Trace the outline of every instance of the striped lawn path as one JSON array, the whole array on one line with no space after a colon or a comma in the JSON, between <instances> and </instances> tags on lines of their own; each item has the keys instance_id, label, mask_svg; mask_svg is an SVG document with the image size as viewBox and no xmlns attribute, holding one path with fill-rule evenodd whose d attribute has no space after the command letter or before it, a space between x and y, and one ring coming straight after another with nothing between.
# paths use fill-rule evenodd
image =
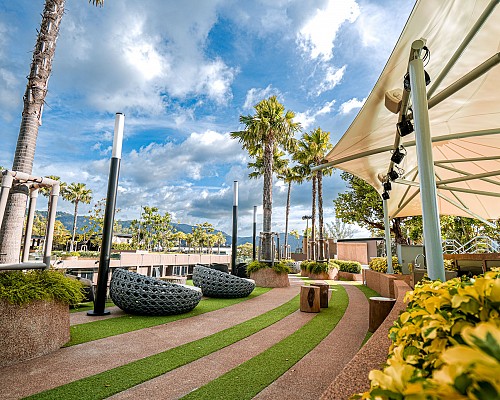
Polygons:
<instances>
[{"instance_id":1,"label":"striped lawn path","mask_svg":"<svg viewBox=\"0 0 500 400\"><path fill-rule=\"evenodd\" d=\"M46 356L0 369L0 399L16 399L56 387L86 377L91 376L176 347L211 335L265 313L285 303L297 295L299 288L296 284L288 288L278 288L254 298L222 309L169 323L61 349Z\"/></svg>"},{"instance_id":2,"label":"striped lawn path","mask_svg":"<svg viewBox=\"0 0 500 400\"><path fill-rule=\"evenodd\" d=\"M215 379L282 340L311 320L316 314L295 311L295 312L270 326L233 344L149 381L143 383L109 398L115 400L122 399L140 399L144 398L169 400L179 398Z\"/></svg>"},{"instance_id":3,"label":"striped lawn path","mask_svg":"<svg viewBox=\"0 0 500 400\"><path fill-rule=\"evenodd\" d=\"M336 285L332 290L333 305L319 312L306 324L281 341L218 378L183 397L183 399L196 400L214 399L221 400L250 400L277 379L320 343L334 328L343 317L349 301L347 293L342 286ZM314 380L310 380L309 384L315 384Z\"/></svg>"},{"instance_id":4,"label":"striped lawn path","mask_svg":"<svg viewBox=\"0 0 500 400\"><path fill-rule=\"evenodd\" d=\"M344 287L349 297L349 303L344 316L330 334L317 346L284 374L256 396L255 399L262 400L278 399L282 400L291 399L318 399L344 367L354 356L358 351L368 330L369 306L365 295L355 286L335 281Z\"/></svg>"}]
</instances>

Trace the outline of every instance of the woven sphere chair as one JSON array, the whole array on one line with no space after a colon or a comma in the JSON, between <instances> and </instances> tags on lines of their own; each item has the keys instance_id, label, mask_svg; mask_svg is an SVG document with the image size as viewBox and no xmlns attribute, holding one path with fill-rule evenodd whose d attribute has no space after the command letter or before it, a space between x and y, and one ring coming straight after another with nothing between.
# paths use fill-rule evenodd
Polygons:
<instances>
[{"instance_id":1,"label":"woven sphere chair","mask_svg":"<svg viewBox=\"0 0 500 400\"><path fill-rule=\"evenodd\" d=\"M116 306L128 313L138 315L146 315L157 316L179 314L188 312L195 308L201 300L202 294L198 288L163 281L118 268L113 271L110 286L110 296Z\"/></svg>"},{"instance_id":2,"label":"woven sphere chair","mask_svg":"<svg viewBox=\"0 0 500 400\"><path fill-rule=\"evenodd\" d=\"M255 282L252 280L238 277L227 273L201 266L195 266L193 272L193 284L201 288L204 296L218 298L238 298L247 297L255 289Z\"/></svg>"}]
</instances>

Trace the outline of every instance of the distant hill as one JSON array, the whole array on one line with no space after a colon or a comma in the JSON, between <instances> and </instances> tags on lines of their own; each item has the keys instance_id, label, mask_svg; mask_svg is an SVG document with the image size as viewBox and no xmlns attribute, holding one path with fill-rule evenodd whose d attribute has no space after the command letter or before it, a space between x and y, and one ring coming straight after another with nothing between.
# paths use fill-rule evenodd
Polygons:
<instances>
[{"instance_id":1,"label":"distant hill","mask_svg":"<svg viewBox=\"0 0 500 400\"><path fill-rule=\"evenodd\" d=\"M71 233L73 224L73 215L66 212L57 212L56 217ZM295 238L289 235L288 241L293 253L297 248L302 246L302 236L298 239ZM86 216L78 216L77 219L78 233L84 233L82 227L89 224L89 218ZM192 233L193 225L172 223L174 228L185 233ZM247 243L252 243L252 236L246 236L244 237L238 237L237 244L239 245ZM118 220L117 222L124 228L129 228L131 224L132 220ZM231 235L221 231L226 238L226 244L231 246L232 240ZM284 233L280 233L280 245L284 245ZM46 211L37 211L37 214L46 217L47 213ZM219 230L215 229L215 233L219 232ZM259 241L257 236L257 246Z\"/></svg>"}]
</instances>

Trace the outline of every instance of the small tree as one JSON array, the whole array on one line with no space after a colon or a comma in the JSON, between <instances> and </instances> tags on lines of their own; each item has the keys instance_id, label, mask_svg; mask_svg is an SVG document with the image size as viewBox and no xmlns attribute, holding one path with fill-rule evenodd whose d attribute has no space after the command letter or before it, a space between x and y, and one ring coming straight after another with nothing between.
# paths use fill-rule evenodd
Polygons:
<instances>
[{"instance_id":1,"label":"small tree","mask_svg":"<svg viewBox=\"0 0 500 400\"><path fill-rule=\"evenodd\" d=\"M63 192L63 198L69 201L74 204L74 215L72 235L72 239L70 245L70 251L74 251L74 244L76 235L77 225L77 219L78 207L79 203L89 204L92 198L92 190L87 188L84 183L71 183Z\"/></svg>"}]
</instances>

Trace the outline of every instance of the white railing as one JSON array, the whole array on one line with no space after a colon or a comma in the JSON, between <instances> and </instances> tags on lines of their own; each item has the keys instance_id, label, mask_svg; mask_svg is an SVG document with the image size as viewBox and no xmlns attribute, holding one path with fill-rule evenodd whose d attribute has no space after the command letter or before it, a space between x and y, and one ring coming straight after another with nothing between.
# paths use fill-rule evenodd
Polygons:
<instances>
[{"instance_id":1,"label":"white railing","mask_svg":"<svg viewBox=\"0 0 500 400\"><path fill-rule=\"evenodd\" d=\"M485 236L478 236L463 244L455 240L447 240L443 241L443 252L446 254L465 254L463 253L471 254L492 253L496 253L500 252L500 246L499 242L489 237Z\"/></svg>"}]
</instances>

